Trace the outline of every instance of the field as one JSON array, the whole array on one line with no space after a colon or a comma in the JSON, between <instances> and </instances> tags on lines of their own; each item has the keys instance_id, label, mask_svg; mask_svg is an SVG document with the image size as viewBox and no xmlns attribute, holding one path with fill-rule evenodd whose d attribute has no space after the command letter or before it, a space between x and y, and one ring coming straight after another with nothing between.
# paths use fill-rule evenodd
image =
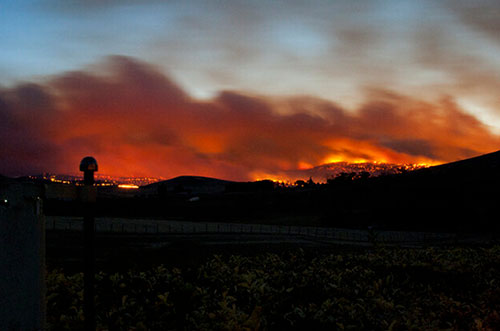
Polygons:
<instances>
[{"instance_id":1,"label":"field","mask_svg":"<svg viewBox=\"0 0 500 331\"><path fill-rule=\"evenodd\" d=\"M500 330L500 246L403 249L378 246L370 249L331 248L327 250L315 248L262 253L250 255L212 255L196 265L172 266L158 258L156 266L115 272L111 271L101 272L97 275L97 294L98 328L113 330L166 330L170 329L217 330L295 329L356 330L413 330L436 329L465 330ZM52 329L64 328L77 330L82 328L82 274L65 272L61 269L51 269L48 274L48 323Z\"/></svg>"}]
</instances>

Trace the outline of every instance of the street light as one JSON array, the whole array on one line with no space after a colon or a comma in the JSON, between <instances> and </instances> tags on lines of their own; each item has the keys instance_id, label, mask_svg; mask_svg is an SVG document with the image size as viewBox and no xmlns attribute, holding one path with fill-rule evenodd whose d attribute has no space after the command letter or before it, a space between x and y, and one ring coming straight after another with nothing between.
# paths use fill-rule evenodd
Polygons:
<instances>
[{"instance_id":1,"label":"street light","mask_svg":"<svg viewBox=\"0 0 500 331\"><path fill-rule=\"evenodd\" d=\"M84 185L82 188L80 197L83 204L84 212L83 236L84 276L84 315L85 319L84 324L84 329L88 331L96 329L95 292L94 286L95 278L95 231L94 208L96 197L96 188L94 185L94 172L98 171L97 161L91 156L84 157L80 164L80 171L84 171Z\"/></svg>"}]
</instances>

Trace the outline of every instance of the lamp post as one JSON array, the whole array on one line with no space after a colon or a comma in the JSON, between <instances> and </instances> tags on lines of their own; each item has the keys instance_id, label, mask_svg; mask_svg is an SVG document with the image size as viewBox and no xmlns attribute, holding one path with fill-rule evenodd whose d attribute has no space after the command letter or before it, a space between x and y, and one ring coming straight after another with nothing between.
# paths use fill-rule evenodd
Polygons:
<instances>
[{"instance_id":1,"label":"lamp post","mask_svg":"<svg viewBox=\"0 0 500 331\"><path fill-rule=\"evenodd\" d=\"M80 169L84 174L84 185L81 191L81 200L83 204L84 211L83 238L84 275L84 308L83 306L85 320L84 323L84 329L88 331L96 329L95 292L94 286L95 278L95 230L94 209L96 198L96 188L94 185L94 172L98 171L97 161L92 157L88 156L83 158L80 164Z\"/></svg>"}]
</instances>

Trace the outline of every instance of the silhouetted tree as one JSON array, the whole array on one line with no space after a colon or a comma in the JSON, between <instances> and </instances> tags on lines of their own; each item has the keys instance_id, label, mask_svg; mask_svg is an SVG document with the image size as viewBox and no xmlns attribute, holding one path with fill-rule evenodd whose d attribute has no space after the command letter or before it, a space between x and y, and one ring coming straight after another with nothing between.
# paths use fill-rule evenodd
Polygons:
<instances>
[{"instance_id":1,"label":"silhouetted tree","mask_svg":"<svg viewBox=\"0 0 500 331\"><path fill-rule=\"evenodd\" d=\"M370 177L370 173L366 171L363 171L359 173L358 172L357 179L361 180L365 180L369 178Z\"/></svg>"},{"instance_id":2,"label":"silhouetted tree","mask_svg":"<svg viewBox=\"0 0 500 331\"><path fill-rule=\"evenodd\" d=\"M340 184L343 185L352 183L352 182L356 175L356 173L354 172L346 173L348 172L342 172L333 178L328 178L327 180L327 184L332 185L336 185Z\"/></svg>"},{"instance_id":3,"label":"silhouetted tree","mask_svg":"<svg viewBox=\"0 0 500 331\"><path fill-rule=\"evenodd\" d=\"M404 174L408 173L408 170L404 167L402 167L404 166L400 167L396 169L397 171L397 173Z\"/></svg>"},{"instance_id":4,"label":"silhouetted tree","mask_svg":"<svg viewBox=\"0 0 500 331\"><path fill-rule=\"evenodd\" d=\"M294 184L296 184L294 185L302 188L306 186L306 182L303 180L296 180Z\"/></svg>"}]
</instances>

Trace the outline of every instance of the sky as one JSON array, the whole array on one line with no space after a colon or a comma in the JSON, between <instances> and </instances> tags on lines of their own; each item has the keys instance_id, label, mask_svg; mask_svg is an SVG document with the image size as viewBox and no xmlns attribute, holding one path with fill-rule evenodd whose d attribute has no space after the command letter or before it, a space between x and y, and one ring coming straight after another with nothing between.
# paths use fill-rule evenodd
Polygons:
<instances>
[{"instance_id":1,"label":"sky","mask_svg":"<svg viewBox=\"0 0 500 331\"><path fill-rule=\"evenodd\" d=\"M112 175L173 177L179 175L201 175L237 180L250 180L336 161L366 161L437 164L500 150L500 22L500 1L407 1L403 0L329 1L170 1L93 0L41 1L4 0L0 6L0 174L16 176L45 172L75 173L82 157L92 155L98 160L100 172Z\"/></svg>"}]
</instances>

